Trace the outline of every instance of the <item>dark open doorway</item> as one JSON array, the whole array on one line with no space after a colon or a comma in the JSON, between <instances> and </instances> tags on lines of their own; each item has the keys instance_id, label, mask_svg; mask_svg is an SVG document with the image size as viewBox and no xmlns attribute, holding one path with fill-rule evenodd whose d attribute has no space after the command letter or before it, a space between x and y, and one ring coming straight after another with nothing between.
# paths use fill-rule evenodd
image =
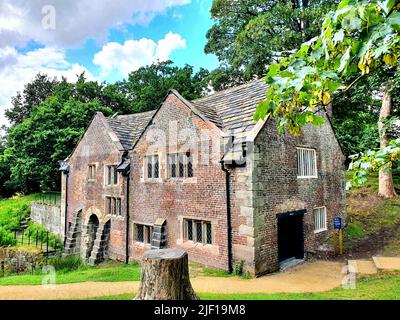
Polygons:
<instances>
[{"instance_id":1,"label":"dark open doorway","mask_svg":"<svg viewBox=\"0 0 400 320\"><path fill-rule=\"evenodd\" d=\"M304 244L303 223L303 219L305 210L299 210L301 211L288 212L277 215L278 223L278 250L279 262L294 258L297 259L304 259Z\"/></svg>"}]
</instances>

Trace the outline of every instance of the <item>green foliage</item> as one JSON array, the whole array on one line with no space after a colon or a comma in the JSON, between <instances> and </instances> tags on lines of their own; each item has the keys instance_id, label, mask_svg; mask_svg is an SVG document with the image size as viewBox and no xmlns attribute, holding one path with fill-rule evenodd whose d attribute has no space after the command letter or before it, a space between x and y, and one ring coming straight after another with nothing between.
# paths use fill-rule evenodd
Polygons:
<instances>
[{"instance_id":1,"label":"green foliage","mask_svg":"<svg viewBox=\"0 0 400 320\"><path fill-rule=\"evenodd\" d=\"M327 14L321 28L320 35L302 44L299 50L288 57L283 57L278 63L269 65L266 81L269 85L265 101L260 104L255 115L255 119L263 119L268 115L277 119L278 128L281 132L286 129L294 134L299 134L301 127L308 123L319 124L323 121L320 116L316 115L318 110L330 104L333 96L345 91L361 78L376 70L392 68L397 62L399 53L400 9L397 2L386 2L347 0L343 0L339 5L336 11ZM346 80L353 75L356 79L351 83L347 85Z\"/></svg>"},{"instance_id":2,"label":"green foliage","mask_svg":"<svg viewBox=\"0 0 400 320\"><path fill-rule=\"evenodd\" d=\"M346 228L345 233L347 238L352 239L360 239L364 237L365 236L365 232L364 232L360 223L356 222L349 222Z\"/></svg>"},{"instance_id":3,"label":"green foliage","mask_svg":"<svg viewBox=\"0 0 400 320\"><path fill-rule=\"evenodd\" d=\"M71 255L70 256L62 257L56 257L48 260L47 265L52 265L55 269L57 271L69 272L80 269L85 267L85 265L82 260L79 256Z\"/></svg>"},{"instance_id":4,"label":"green foliage","mask_svg":"<svg viewBox=\"0 0 400 320\"><path fill-rule=\"evenodd\" d=\"M400 163L400 138L390 141L390 142L388 147L376 150L372 150L364 152L351 156L352 162L349 167L349 170L353 172L352 180L347 183L346 187L349 189L353 186L359 186L363 185L367 182L367 178L369 174L383 170L387 172L391 172L393 168L397 167Z\"/></svg>"},{"instance_id":5,"label":"green foliage","mask_svg":"<svg viewBox=\"0 0 400 320\"><path fill-rule=\"evenodd\" d=\"M234 267L234 273L237 275L243 275L243 272L244 262L245 261L241 260L240 263L235 264Z\"/></svg>"},{"instance_id":6,"label":"green foliage","mask_svg":"<svg viewBox=\"0 0 400 320\"><path fill-rule=\"evenodd\" d=\"M153 110L159 107L170 88L177 89L186 99L194 99L200 97L208 86L208 71L202 69L195 74L192 67L187 65L182 68L174 66L169 61L142 68L131 73L128 79L114 84L102 84L92 81L87 81L84 74L80 75L76 83L69 83L65 80L49 79L46 75L39 74L32 82L27 84L22 94L18 92L13 101L13 108L7 111L7 117L13 125L8 130L5 141L0 142L0 194L6 196L16 191L22 191L28 193L44 190L59 190L60 176L58 169L58 161L65 159L72 151L96 112L103 112L107 117L117 112L121 114Z\"/></svg>"},{"instance_id":7,"label":"green foliage","mask_svg":"<svg viewBox=\"0 0 400 320\"><path fill-rule=\"evenodd\" d=\"M4 227L0 226L0 247L14 246L16 243L16 242L12 234Z\"/></svg>"},{"instance_id":8,"label":"green foliage","mask_svg":"<svg viewBox=\"0 0 400 320\"><path fill-rule=\"evenodd\" d=\"M319 33L319 27L326 12L333 7L336 1L314 0L292 0L288 1L276 0L247 0L243 1L227 0L214 0L211 10L211 16L216 21L207 34L208 41L204 52L216 54L220 61L229 65L228 69L234 73L242 73L243 80L250 80L254 75L263 76L268 65L294 49L298 48L300 44L311 39ZM226 81L224 86L229 85L230 77L225 77ZM219 78L217 84L224 78ZM214 75L219 76L220 72Z\"/></svg>"},{"instance_id":9,"label":"green foliage","mask_svg":"<svg viewBox=\"0 0 400 320\"><path fill-rule=\"evenodd\" d=\"M173 65L172 61L168 61L141 68L129 74L128 79L121 82L120 85L123 90L132 96L131 105L132 112L141 112L153 110L159 107L170 89L175 89L185 98L191 100L201 97L207 89L208 83L207 81L209 74L208 70L202 69L196 73L193 72L193 66L185 65L182 69Z\"/></svg>"},{"instance_id":10,"label":"green foliage","mask_svg":"<svg viewBox=\"0 0 400 320\"><path fill-rule=\"evenodd\" d=\"M14 239L14 234L13 230L19 227L21 221L30 216L30 203L34 200L38 199L41 195L37 194L31 194L33 195L25 196L17 195L9 199L0 200L0 246L16 245L17 244ZM39 235L43 234L43 242L45 247L47 230L41 226L35 224L31 221L28 225L28 227L25 232L25 238L30 232L32 237L38 233ZM49 246L53 248L56 246L59 248L63 246L59 238L53 234L49 233Z\"/></svg>"},{"instance_id":11,"label":"green foliage","mask_svg":"<svg viewBox=\"0 0 400 320\"><path fill-rule=\"evenodd\" d=\"M30 221L28 225L28 227L25 231L25 237L26 237L30 235L34 240L37 234L39 238L39 243L41 242L43 246L43 248L45 248L47 244L47 238L48 236L48 240L49 248L60 249L64 246L61 240L57 235L53 234L47 230L47 229L40 225L36 224L31 221Z\"/></svg>"}]
</instances>

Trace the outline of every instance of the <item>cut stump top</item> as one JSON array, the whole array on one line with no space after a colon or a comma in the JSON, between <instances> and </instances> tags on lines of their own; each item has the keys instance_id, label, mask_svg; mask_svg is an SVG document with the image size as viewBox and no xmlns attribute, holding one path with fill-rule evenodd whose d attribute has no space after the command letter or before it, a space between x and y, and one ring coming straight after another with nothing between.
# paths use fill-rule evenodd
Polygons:
<instances>
[{"instance_id":1,"label":"cut stump top","mask_svg":"<svg viewBox=\"0 0 400 320\"><path fill-rule=\"evenodd\" d=\"M144 259L163 260L169 260L180 259L184 257L187 253L183 250L179 249L159 249L155 250L150 250L145 253L143 257Z\"/></svg>"}]
</instances>

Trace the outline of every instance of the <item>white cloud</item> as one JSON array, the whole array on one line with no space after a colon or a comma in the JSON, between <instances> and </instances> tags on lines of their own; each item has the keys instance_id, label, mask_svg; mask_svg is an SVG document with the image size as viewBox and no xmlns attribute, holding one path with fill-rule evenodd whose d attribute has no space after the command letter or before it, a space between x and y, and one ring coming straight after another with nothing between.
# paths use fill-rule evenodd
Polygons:
<instances>
[{"instance_id":1,"label":"white cloud","mask_svg":"<svg viewBox=\"0 0 400 320\"><path fill-rule=\"evenodd\" d=\"M96 78L85 68L78 64L72 64L66 61L65 52L66 51L52 47L39 49L22 54L17 52L14 48L10 47L0 48L0 86L1 90L0 99L0 126L8 123L4 116L4 110L10 106L11 97L15 95L17 91L23 90L24 85L33 79L38 72L45 73L52 77L59 77L64 76L70 81L75 81L78 75L85 72L87 78L93 80Z\"/></svg>"},{"instance_id":2,"label":"white cloud","mask_svg":"<svg viewBox=\"0 0 400 320\"><path fill-rule=\"evenodd\" d=\"M67 49L77 47L87 39L92 38L105 43L109 28L120 28L128 24L147 24L158 14L164 14L168 8L180 6L190 3L190 0L76 0L32 0L0 0L0 47L22 45L32 40L45 45L62 47ZM47 5L52 5L55 10L55 29L46 29L43 25L43 21L48 22L48 11L41 12Z\"/></svg>"},{"instance_id":3,"label":"white cloud","mask_svg":"<svg viewBox=\"0 0 400 320\"><path fill-rule=\"evenodd\" d=\"M174 50L181 49L186 47L186 41L180 35L169 32L165 37L157 42L150 39L144 38L137 40L129 40L122 44L114 42L107 43L94 57L93 63L101 67L101 77L105 77L111 72L116 71L123 76L127 76L129 72L134 71L143 66L149 65L157 61L166 61Z\"/></svg>"}]
</instances>

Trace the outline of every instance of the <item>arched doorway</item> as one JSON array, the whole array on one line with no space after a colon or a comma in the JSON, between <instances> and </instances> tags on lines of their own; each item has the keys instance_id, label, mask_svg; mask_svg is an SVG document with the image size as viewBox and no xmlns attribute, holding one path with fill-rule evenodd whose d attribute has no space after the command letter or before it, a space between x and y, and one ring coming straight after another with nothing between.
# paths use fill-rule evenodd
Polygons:
<instances>
[{"instance_id":1,"label":"arched doorway","mask_svg":"<svg viewBox=\"0 0 400 320\"><path fill-rule=\"evenodd\" d=\"M99 221L98 217L94 214L92 214L89 219L87 226L87 240L86 253L85 258L88 259L91 255L96 237L97 230L99 226Z\"/></svg>"}]
</instances>

